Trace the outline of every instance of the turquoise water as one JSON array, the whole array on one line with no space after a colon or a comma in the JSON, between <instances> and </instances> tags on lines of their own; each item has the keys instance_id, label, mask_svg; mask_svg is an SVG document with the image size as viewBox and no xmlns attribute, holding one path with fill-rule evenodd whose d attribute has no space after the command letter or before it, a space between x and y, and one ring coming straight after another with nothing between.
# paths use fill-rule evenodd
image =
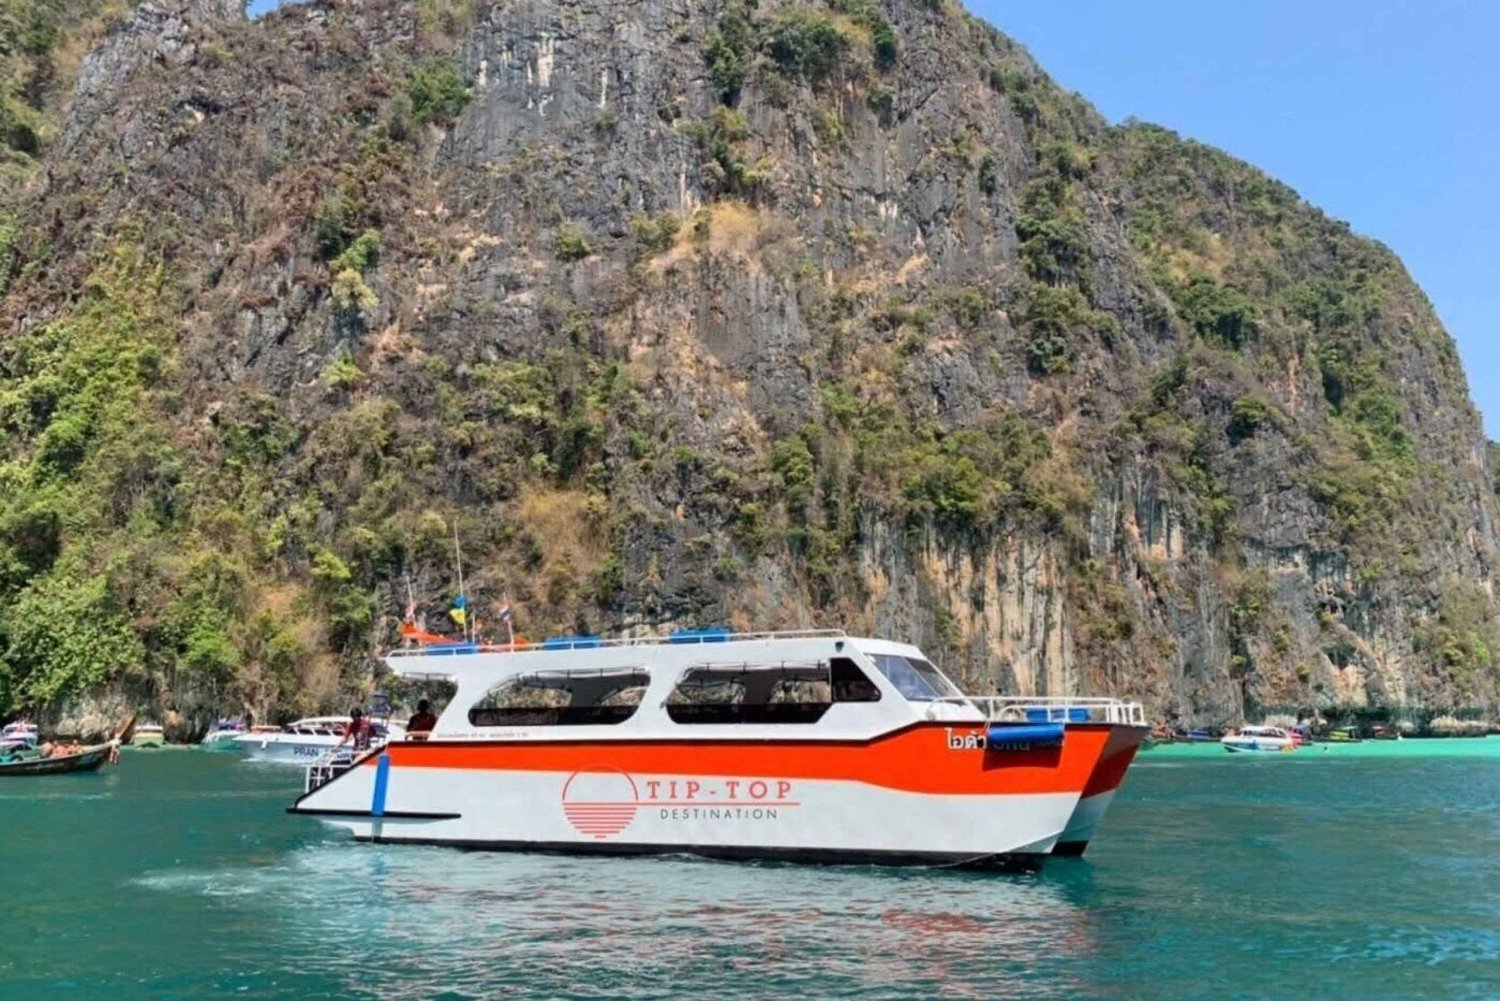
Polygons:
<instances>
[{"instance_id":1,"label":"turquoise water","mask_svg":"<svg viewBox=\"0 0 1500 1001\"><path fill-rule=\"evenodd\" d=\"M1087 860L1056 860L1038 876L713 863L686 859L581 859L352 844L310 820L283 814L301 779L297 771L193 751L127 752L122 767L99 775L0 780L0 890L8 930L0 938L0 998L599 998L734 997L1185 998L1492 998L1500 996L1500 738L1486 741L1414 742L1399 753L1373 746L1250 757L1170 747L1142 755Z\"/></svg>"}]
</instances>

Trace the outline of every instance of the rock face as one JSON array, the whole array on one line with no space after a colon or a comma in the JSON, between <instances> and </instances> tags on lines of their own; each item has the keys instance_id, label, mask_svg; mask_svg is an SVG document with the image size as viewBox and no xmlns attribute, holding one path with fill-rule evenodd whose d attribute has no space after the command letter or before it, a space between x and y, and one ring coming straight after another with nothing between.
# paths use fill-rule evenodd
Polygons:
<instances>
[{"instance_id":1,"label":"rock face","mask_svg":"<svg viewBox=\"0 0 1500 1001\"><path fill-rule=\"evenodd\" d=\"M1396 259L1245 164L1146 124L1110 127L1080 99L1061 93L1016 45L942 0L309 3L246 23L235 4L149 0L84 59L69 117L21 209L0 359L6 493L0 531L0 703L63 706L98 686L164 696L191 720L247 705L265 715L313 708L368 683L368 654L391 640L409 592L435 625L452 586L452 530L458 528L482 630L507 596L531 634L726 622L751 629L827 624L909 638L976 689L1130 694L1186 722L1227 722L1277 706L1414 703L1462 707L1495 698L1495 471L1451 341ZM89 627L59 654L38 619L66 607Z\"/></svg>"}]
</instances>

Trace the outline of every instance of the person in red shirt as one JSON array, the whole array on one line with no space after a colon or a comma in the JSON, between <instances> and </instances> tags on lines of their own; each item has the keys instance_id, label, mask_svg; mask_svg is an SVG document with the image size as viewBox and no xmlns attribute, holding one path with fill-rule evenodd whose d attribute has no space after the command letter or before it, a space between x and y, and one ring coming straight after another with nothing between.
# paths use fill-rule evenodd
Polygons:
<instances>
[{"instance_id":1,"label":"person in red shirt","mask_svg":"<svg viewBox=\"0 0 1500 1001\"><path fill-rule=\"evenodd\" d=\"M372 734L372 728L369 719L365 717L361 708L356 707L351 710L351 721L346 727L339 746L351 741L356 752L370 749Z\"/></svg>"}]
</instances>

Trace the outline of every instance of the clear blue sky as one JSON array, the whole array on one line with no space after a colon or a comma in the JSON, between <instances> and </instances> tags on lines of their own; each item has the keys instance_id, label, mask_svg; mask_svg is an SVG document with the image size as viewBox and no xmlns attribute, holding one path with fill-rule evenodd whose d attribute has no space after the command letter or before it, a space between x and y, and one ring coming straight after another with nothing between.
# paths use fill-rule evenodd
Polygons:
<instances>
[{"instance_id":1,"label":"clear blue sky","mask_svg":"<svg viewBox=\"0 0 1500 1001\"><path fill-rule=\"evenodd\" d=\"M1114 122L1133 115L1214 145L1262 168L1332 215L1396 250L1428 294L1461 350L1474 396L1493 438L1500 438L1500 87L1500 3L1493 0L1209 0L1195 3L1178 0L966 0L970 9L1025 46L1059 84L1082 94Z\"/></svg>"},{"instance_id":2,"label":"clear blue sky","mask_svg":"<svg viewBox=\"0 0 1500 1001\"><path fill-rule=\"evenodd\" d=\"M1025 45L1059 83L1084 95L1114 122L1133 115L1227 150L1291 185L1308 200L1395 249L1427 292L1462 352L1474 396L1493 438L1500 438L1500 131L1500 0L966 0L970 9ZM252 14L278 5L278 0L250 0Z\"/></svg>"}]
</instances>

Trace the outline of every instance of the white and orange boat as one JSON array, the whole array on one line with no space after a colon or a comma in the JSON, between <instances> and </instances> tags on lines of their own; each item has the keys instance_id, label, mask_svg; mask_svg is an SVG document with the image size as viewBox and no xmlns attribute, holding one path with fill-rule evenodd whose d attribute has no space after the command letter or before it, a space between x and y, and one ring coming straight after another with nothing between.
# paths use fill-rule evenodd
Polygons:
<instances>
[{"instance_id":1,"label":"white and orange boat","mask_svg":"<svg viewBox=\"0 0 1500 1001\"><path fill-rule=\"evenodd\" d=\"M536 646L479 647L472 644L392 652L385 660L399 676L456 681L457 692L429 736L400 738L351 762L321 761L308 769L306 792L289 811L319 817L367 840L499 849L621 854L688 853L718 858L941 865L1033 866L1048 853L1081 854L1146 733L1141 706L1108 699L966 697L912 645L827 631L745 634L703 629L654 639L554 638Z\"/></svg>"}]
</instances>

